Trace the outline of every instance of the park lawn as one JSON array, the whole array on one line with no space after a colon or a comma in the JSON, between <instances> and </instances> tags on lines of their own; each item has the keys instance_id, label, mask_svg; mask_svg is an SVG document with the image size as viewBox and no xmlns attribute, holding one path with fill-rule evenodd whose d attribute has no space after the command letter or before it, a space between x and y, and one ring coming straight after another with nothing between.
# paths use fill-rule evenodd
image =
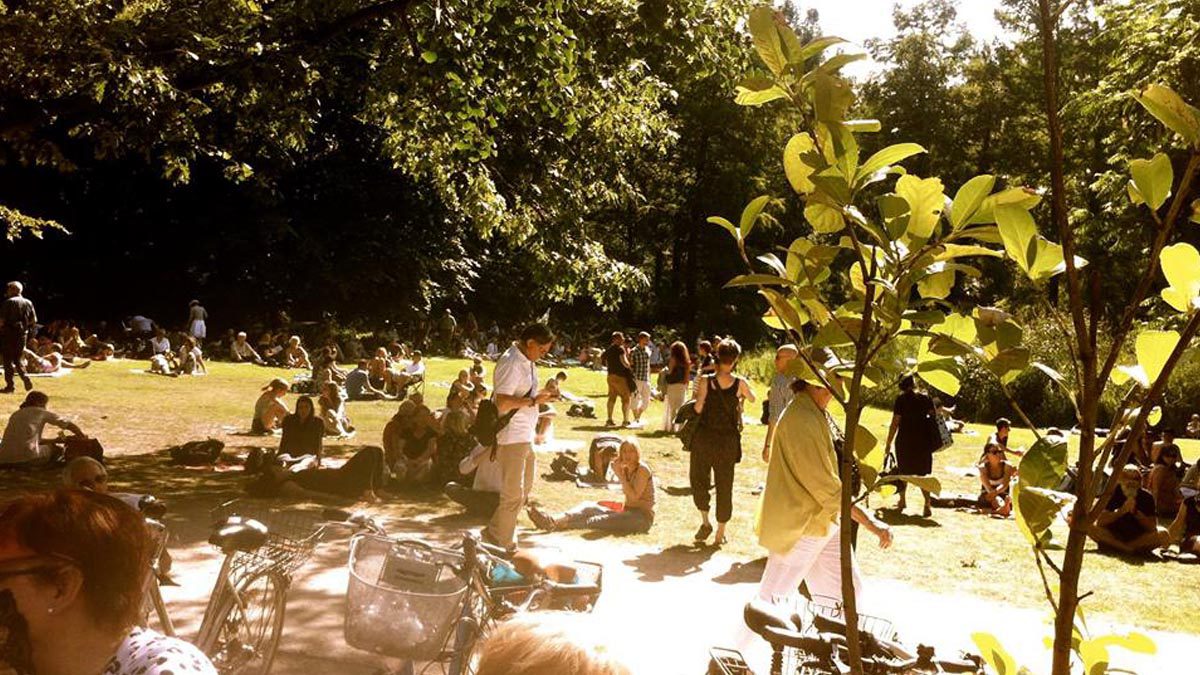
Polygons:
<instances>
[{"instance_id":1,"label":"park lawn","mask_svg":"<svg viewBox=\"0 0 1200 675\"><path fill-rule=\"evenodd\" d=\"M74 419L88 433L100 439L110 457L115 489L154 493L170 501L173 514L196 514L239 494L244 479L238 471L224 473L169 467L160 451L185 441L213 437L225 441L229 453L243 453L251 446L276 446L278 438L245 436L256 395L271 377L294 375L288 371L212 362L208 376L173 379L142 374L143 362L113 360L60 378L38 378L36 384L51 396L51 409ZM917 517L922 499L910 494L909 516L886 510L879 513L894 526L895 542L891 550L879 551L869 533L860 535L859 555L865 576L893 578L936 593L968 593L1024 607L1047 608L1033 555L1013 522L939 508L931 521ZM1198 568L1175 563L1139 562L1099 554L1089 545L1081 588L1092 593L1083 604L1089 614L1143 627L1200 633L1200 595L1193 591ZM669 574L685 574L713 551L693 548L690 540L699 522L689 496L670 496L665 489L687 487L687 458L676 438L661 433L662 404L654 402L646 415L647 427L637 431L645 461L655 470L659 488L656 524L650 533L622 538L623 542L663 548L658 556ZM753 535L754 488L762 482L765 467L759 456L766 427L748 422L744 436L745 457L738 468L729 543L722 552L751 562L764 556ZM374 507L389 519L390 528L437 535L480 524L458 514L457 507L433 491L403 494L400 501ZM578 443L579 456L586 461L586 442L604 429L604 374L573 368L564 389L597 402L598 420L558 416L555 434L558 440ZM948 492L977 493L978 479L953 472L972 465L990 428L971 424L976 436L957 435L955 446L935 456L935 474ZM332 454L344 453L361 444L379 444L384 425L396 407L394 402L349 403L349 414L359 431L354 439L326 444ZM533 496L546 509L563 510L582 500L620 499L619 493L577 488L573 483L538 480ZM467 362L433 358L428 363L426 395L431 406L440 405L456 372ZM1 479L0 493L7 494L48 485L57 478L51 474L10 472ZM171 526L181 543L201 544L205 528L198 518L175 515ZM891 413L873 408L865 415L865 425L883 440ZM1014 430L1012 444L1029 446L1034 438L1028 430ZM1181 441L1186 458L1195 460L1200 452L1200 442ZM20 394L0 399L5 413L17 406ZM545 472L553 454L539 451L539 475ZM870 504L877 508L895 503L874 495ZM542 369L543 380L555 371ZM1056 533L1065 538L1061 522Z\"/></svg>"}]
</instances>

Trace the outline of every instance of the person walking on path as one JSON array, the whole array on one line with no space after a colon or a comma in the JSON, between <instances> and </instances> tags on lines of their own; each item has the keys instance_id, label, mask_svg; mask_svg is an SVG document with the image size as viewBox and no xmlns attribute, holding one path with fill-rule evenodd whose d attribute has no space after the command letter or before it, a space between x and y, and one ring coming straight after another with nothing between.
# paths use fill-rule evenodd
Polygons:
<instances>
[{"instance_id":1,"label":"person walking on path","mask_svg":"<svg viewBox=\"0 0 1200 675\"><path fill-rule=\"evenodd\" d=\"M2 356L5 384L0 393L12 393L14 389L14 377L19 376L26 391L32 390L33 385L31 380L26 374L23 363L23 355L28 335L33 331L36 324L36 313L33 304L23 296L23 286L18 280L7 283L5 300L0 305L0 352Z\"/></svg>"},{"instance_id":2,"label":"person walking on path","mask_svg":"<svg viewBox=\"0 0 1200 675\"><path fill-rule=\"evenodd\" d=\"M540 389L535 365L551 348L555 337L545 325L536 322L524 328L519 339L498 360L494 372L494 400L500 416L513 415L496 436L497 447L495 456L500 468L500 496L497 508L482 535L486 542L512 550L516 547L514 538L517 518L531 491L535 469L533 444L540 405L550 401L556 392Z\"/></svg>"},{"instance_id":3,"label":"person walking on path","mask_svg":"<svg viewBox=\"0 0 1200 675\"><path fill-rule=\"evenodd\" d=\"M742 406L745 400L755 401L754 396L747 381L733 373L741 352L740 346L732 338L720 342L717 348L716 370L713 374L704 376L698 386L695 410L699 417L695 434L691 442L690 453L689 479L694 503L702 517L702 523L695 535L695 542L704 542L713 532L710 516L710 486L715 485L716 499L716 527L714 543L719 546L727 542L725 528L732 514L732 490L735 466L741 459Z\"/></svg>"},{"instance_id":4,"label":"person walking on path","mask_svg":"<svg viewBox=\"0 0 1200 675\"><path fill-rule=\"evenodd\" d=\"M651 351L649 346L650 340L649 333L643 331L638 334L636 346L630 351L630 362L636 389L632 410L634 421L634 427L640 428L642 424L642 415L649 406L651 396L650 377L650 371Z\"/></svg>"},{"instance_id":5,"label":"person walking on path","mask_svg":"<svg viewBox=\"0 0 1200 675\"><path fill-rule=\"evenodd\" d=\"M620 398L623 418L622 426L628 426L630 401L633 388L632 383L633 379L630 361L625 348L625 338L622 332L618 331L613 333L611 343L602 356L603 362L607 370L607 418L606 425L610 427L615 426L613 419L613 411L616 400Z\"/></svg>"},{"instance_id":6,"label":"person walking on path","mask_svg":"<svg viewBox=\"0 0 1200 675\"><path fill-rule=\"evenodd\" d=\"M912 375L906 375L899 383L901 393L894 402L892 422L889 429L886 450L895 453L897 464L896 472L901 475L925 476L932 474L932 455L941 442L935 427L936 413L932 397L917 389L915 379ZM902 511L906 508L907 485L902 482L897 485L899 496L898 508ZM922 489L925 502L923 516L927 518L932 515L929 491Z\"/></svg>"},{"instance_id":7,"label":"person walking on path","mask_svg":"<svg viewBox=\"0 0 1200 675\"><path fill-rule=\"evenodd\" d=\"M785 409L791 402L794 396L792 385L796 382L796 378L786 373L789 363L800 355L796 345L790 343L780 346L777 350L774 362L775 374L771 381L767 401L767 431L765 436L762 456L764 462L769 462L770 450L774 432L779 419Z\"/></svg>"},{"instance_id":8,"label":"person walking on path","mask_svg":"<svg viewBox=\"0 0 1200 675\"><path fill-rule=\"evenodd\" d=\"M674 422L677 412L684 402L690 377L691 362L687 347L682 341L675 341L670 348L665 379L664 414L664 421L663 430L673 433L679 430Z\"/></svg>"},{"instance_id":9,"label":"person walking on path","mask_svg":"<svg viewBox=\"0 0 1200 675\"><path fill-rule=\"evenodd\" d=\"M189 304L188 335L194 338L199 342L206 338L206 323L208 316L207 311L200 304L199 300L192 300Z\"/></svg>"},{"instance_id":10,"label":"person walking on path","mask_svg":"<svg viewBox=\"0 0 1200 675\"><path fill-rule=\"evenodd\" d=\"M755 518L755 529L759 542L769 553L758 592L759 599L773 603L794 596L803 579L812 595L840 598L842 579L839 518L842 487L838 467L844 436L827 409L833 394L814 376L810 381L798 380L794 383L795 397L776 422L764 489ZM878 537L880 547L886 549L893 543L890 527L856 505L851 510L851 518ZM856 598L862 593L858 566L852 551L851 568ZM826 377L837 377L830 371Z\"/></svg>"}]
</instances>

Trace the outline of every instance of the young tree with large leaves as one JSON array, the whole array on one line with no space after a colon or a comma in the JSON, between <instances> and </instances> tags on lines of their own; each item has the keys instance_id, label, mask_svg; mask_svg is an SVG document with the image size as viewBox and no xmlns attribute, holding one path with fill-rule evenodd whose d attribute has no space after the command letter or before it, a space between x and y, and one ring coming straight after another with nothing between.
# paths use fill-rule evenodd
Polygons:
<instances>
[{"instance_id":1,"label":"young tree with large leaves","mask_svg":"<svg viewBox=\"0 0 1200 675\"><path fill-rule=\"evenodd\" d=\"M763 69L749 74L738 86L735 100L748 106L775 105L796 129L782 150L782 167L793 194L776 202L766 195L753 199L735 222L717 215L708 219L728 231L748 272L729 281L728 287L757 287L769 307L767 323L787 332L802 348L794 374L812 375L828 385L845 412L845 445L840 473L844 477L841 503L843 602L848 625L849 666L861 670L856 607L851 580L851 505L896 481L912 482L937 492L936 478L880 475L886 450L860 422L868 391L889 385L911 370L931 385L952 395L957 392L964 357L980 358L1002 383L1023 369L1029 360L1019 344L1022 330L1003 312L983 307L966 314L952 312L946 300L960 275L978 275L971 258L1003 255L989 245L1003 242L997 222L1011 209L1036 206L1039 197L1020 189L995 190L997 179L987 174L970 179L949 198L941 179L910 174L899 163L925 150L913 142L890 145L863 159L856 135L880 130L878 121L849 119L855 95L839 70L862 55L836 54L820 62L821 54L842 40L824 36L803 44L781 16L764 6L751 12L748 24ZM778 249L756 255L747 241L775 202L801 210L813 233ZM1033 274L1045 279L1062 270L1046 256L1028 263ZM1062 251L1033 234L1024 243L1033 251ZM839 357L832 367L812 354L817 347L831 350ZM850 476L856 471L861 475L863 492L855 492Z\"/></svg>"}]
</instances>

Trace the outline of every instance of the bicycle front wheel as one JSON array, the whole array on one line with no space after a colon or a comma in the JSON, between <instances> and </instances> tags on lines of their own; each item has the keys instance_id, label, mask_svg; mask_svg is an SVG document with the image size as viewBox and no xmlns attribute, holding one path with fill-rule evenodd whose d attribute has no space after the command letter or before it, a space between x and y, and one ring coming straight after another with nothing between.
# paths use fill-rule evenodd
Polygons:
<instances>
[{"instance_id":1,"label":"bicycle front wheel","mask_svg":"<svg viewBox=\"0 0 1200 675\"><path fill-rule=\"evenodd\" d=\"M447 671L448 675L475 675L478 666L481 644L490 632L493 622L489 616L487 601L472 593L462 615L454 628L452 649Z\"/></svg>"},{"instance_id":2,"label":"bicycle front wheel","mask_svg":"<svg viewBox=\"0 0 1200 675\"><path fill-rule=\"evenodd\" d=\"M272 665L281 636L284 623L286 597L289 583L286 577L276 571L267 571L249 578L239 585L236 592L226 591L218 605L212 622L213 628L205 643L198 646L212 661L217 671L223 675L267 675Z\"/></svg>"}]
</instances>

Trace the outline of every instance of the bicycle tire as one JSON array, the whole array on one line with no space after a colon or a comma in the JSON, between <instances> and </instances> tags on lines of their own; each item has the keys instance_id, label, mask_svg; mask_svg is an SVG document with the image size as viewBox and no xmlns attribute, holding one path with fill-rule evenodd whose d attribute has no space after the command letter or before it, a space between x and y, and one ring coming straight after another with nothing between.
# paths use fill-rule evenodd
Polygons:
<instances>
[{"instance_id":1,"label":"bicycle tire","mask_svg":"<svg viewBox=\"0 0 1200 675\"><path fill-rule=\"evenodd\" d=\"M213 619L213 629L206 644L197 645L210 659L217 671L223 675L267 675L273 663L284 625L287 592L290 583L288 578L273 569L249 577L239 584L237 593L226 591L217 606ZM246 608L244 612L238 601L243 598Z\"/></svg>"},{"instance_id":2,"label":"bicycle tire","mask_svg":"<svg viewBox=\"0 0 1200 675\"><path fill-rule=\"evenodd\" d=\"M475 675L478 664L479 647L490 632L494 622L490 615L488 601L473 594L465 603L463 613L454 629L450 660L448 664L447 675Z\"/></svg>"}]
</instances>

